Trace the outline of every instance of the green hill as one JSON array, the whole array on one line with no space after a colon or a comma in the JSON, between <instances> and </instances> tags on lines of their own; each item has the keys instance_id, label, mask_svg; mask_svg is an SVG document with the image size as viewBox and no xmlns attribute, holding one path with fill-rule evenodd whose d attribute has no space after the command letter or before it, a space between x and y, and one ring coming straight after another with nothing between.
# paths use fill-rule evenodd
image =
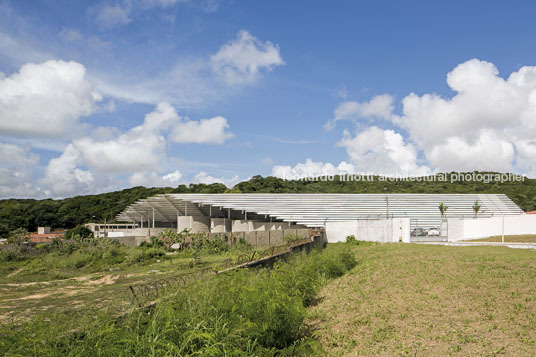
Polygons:
<instances>
[{"instance_id":1,"label":"green hill","mask_svg":"<svg viewBox=\"0 0 536 357\"><path fill-rule=\"evenodd\" d=\"M525 179L521 181L507 181L502 183L494 180L490 182L451 180L453 174L444 174L444 181L428 177L419 181L407 179L390 180L374 176L364 181L346 181L337 176L331 181L288 181L273 177L255 176L249 180L238 184L230 191L222 184L205 185L201 184L181 185L176 188L154 188L136 187L119 191L96 195L80 196L58 200L8 199L0 201L0 236L4 236L13 229L20 227L35 231L37 226L47 226L69 228L91 221L103 221L105 217L110 221L127 206L139 199L162 193L221 193L225 192L246 193L504 193L523 209L527 211L536 210L536 179ZM480 173L491 175L496 173Z\"/></svg>"}]
</instances>

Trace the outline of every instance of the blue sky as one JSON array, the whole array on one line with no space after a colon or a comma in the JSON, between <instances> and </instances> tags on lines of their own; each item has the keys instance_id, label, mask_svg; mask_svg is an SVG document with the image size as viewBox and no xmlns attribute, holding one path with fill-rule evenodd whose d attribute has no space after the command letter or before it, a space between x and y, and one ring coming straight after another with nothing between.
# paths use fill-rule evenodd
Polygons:
<instances>
[{"instance_id":1,"label":"blue sky","mask_svg":"<svg viewBox=\"0 0 536 357\"><path fill-rule=\"evenodd\" d=\"M168 186L193 182L223 182L229 186L257 174L284 177L330 173L426 174L454 170L494 170L536 175L536 78L534 37L536 28L532 15L536 7L533 2L475 1L338 1L334 2L286 1L148 0L65 1L0 1L0 197L60 197L113 190L135 185Z\"/></svg>"}]
</instances>

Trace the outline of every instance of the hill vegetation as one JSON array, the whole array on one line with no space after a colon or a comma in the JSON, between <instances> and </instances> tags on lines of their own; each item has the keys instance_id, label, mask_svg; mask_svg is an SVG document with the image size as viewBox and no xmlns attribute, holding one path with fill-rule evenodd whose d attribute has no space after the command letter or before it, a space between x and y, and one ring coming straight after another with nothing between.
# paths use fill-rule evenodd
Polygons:
<instances>
[{"instance_id":1,"label":"hill vegetation","mask_svg":"<svg viewBox=\"0 0 536 357\"><path fill-rule=\"evenodd\" d=\"M320 181L285 180L274 177L255 176L236 185L231 189L220 183L207 185L203 184L180 185L176 188L154 188L136 187L119 191L96 195L80 196L59 200L9 199L0 201L0 236L6 236L11 230L21 227L34 232L38 226L49 226L59 228L71 228L90 221L113 221L114 217L127 206L142 198L163 193L222 193L226 192L239 193L504 193L523 209L527 211L536 210L536 179L526 178L522 181L491 181L487 183L480 181L451 180L452 176L449 173L444 181L430 179L417 181L408 179L384 180L377 176L372 176L369 180L353 181L342 180L336 175L332 181Z\"/></svg>"}]
</instances>

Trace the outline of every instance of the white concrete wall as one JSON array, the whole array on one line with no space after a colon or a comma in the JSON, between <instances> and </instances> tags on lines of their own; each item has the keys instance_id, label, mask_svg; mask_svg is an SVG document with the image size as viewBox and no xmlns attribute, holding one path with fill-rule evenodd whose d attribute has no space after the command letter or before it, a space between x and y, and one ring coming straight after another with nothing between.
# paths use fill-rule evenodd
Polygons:
<instances>
[{"instance_id":1,"label":"white concrete wall","mask_svg":"<svg viewBox=\"0 0 536 357\"><path fill-rule=\"evenodd\" d=\"M233 220L232 223L232 232L249 232L249 224L247 220Z\"/></svg>"},{"instance_id":2,"label":"white concrete wall","mask_svg":"<svg viewBox=\"0 0 536 357\"><path fill-rule=\"evenodd\" d=\"M410 218L393 218L392 221L393 221L392 225L393 233L393 242L399 242L410 243Z\"/></svg>"},{"instance_id":3,"label":"white concrete wall","mask_svg":"<svg viewBox=\"0 0 536 357\"><path fill-rule=\"evenodd\" d=\"M211 230L210 228L211 233L221 233L230 232L232 227L231 226L231 220L226 218L212 218L211 221Z\"/></svg>"},{"instance_id":4,"label":"white concrete wall","mask_svg":"<svg viewBox=\"0 0 536 357\"><path fill-rule=\"evenodd\" d=\"M287 224L282 224L278 222L277 223L263 222L248 220L233 220L232 227L232 232L242 232L265 231L274 230L289 229Z\"/></svg>"},{"instance_id":5,"label":"white concrete wall","mask_svg":"<svg viewBox=\"0 0 536 357\"><path fill-rule=\"evenodd\" d=\"M455 241L464 240L464 224L463 219L448 219L448 226L447 231L448 241Z\"/></svg>"},{"instance_id":6,"label":"white concrete wall","mask_svg":"<svg viewBox=\"0 0 536 357\"><path fill-rule=\"evenodd\" d=\"M496 217L472 219L448 219L448 241L454 241L476 239L502 235L503 231L503 216L494 216ZM504 216L504 235L536 234L536 215L523 215L514 216Z\"/></svg>"},{"instance_id":7,"label":"white concrete wall","mask_svg":"<svg viewBox=\"0 0 536 357\"><path fill-rule=\"evenodd\" d=\"M270 230L272 224L265 222L249 221L249 231L266 231Z\"/></svg>"},{"instance_id":8,"label":"white concrete wall","mask_svg":"<svg viewBox=\"0 0 536 357\"><path fill-rule=\"evenodd\" d=\"M193 233L205 232L209 232L209 228L211 223L210 217L190 216L179 216L177 219L177 231L181 231L185 229L191 229Z\"/></svg>"},{"instance_id":9,"label":"white concrete wall","mask_svg":"<svg viewBox=\"0 0 536 357\"><path fill-rule=\"evenodd\" d=\"M409 218L397 218L393 219L367 220L339 221L327 221L326 226L327 242L344 242L349 235L354 235L356 239L364 241L387 242L409 242L410 236L410 223Z\"/></svg>"}]
</instances>

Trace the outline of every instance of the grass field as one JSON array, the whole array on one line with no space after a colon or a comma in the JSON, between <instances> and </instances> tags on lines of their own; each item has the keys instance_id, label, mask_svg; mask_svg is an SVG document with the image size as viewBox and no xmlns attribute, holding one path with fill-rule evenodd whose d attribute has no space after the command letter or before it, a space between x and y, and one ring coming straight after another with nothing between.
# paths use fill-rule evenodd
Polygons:
<instances>
[{"instance_id":1,"label":"grass field","mask_svg":"<svg viewBox=\"0 0 536 357\"><path fill-rule=\"evenodd\" d=\"M536 243L536 235L505 235L504 239L505 243ZM491 237L474 240L470 240L472 241L477 242L502 242L502 236L491 236Z\"/></svg>"},{"instance_id":2,"label":"grass field","mask_svg":"<svg viewBox=\"0 0 536 357\"><path fill-rule=\"evenodd\" d=\"M296 260L273 271L257 270L238 272L202 280L186 289L186 294L170 297L149 315L133 311L124 322L114 320L125 301L116 297L130 285L187 272L195 272L219 264L235 252L204 256L200 265L190 269L191 256L187 252L135 264L122 263L94 271L89 267L40 272L35 261L5 263L1 264L0 289L0 350L9 348L11 355L24 355L30 351L36 355L61 355L69 351L99 355L111 355L125 348L137 355L152 353L177 355L176 348L189 348L185 355L226 353L232 355L248 352L259 355L324 355L335 356L376 355L392 356L467 355L490 356L498 355L533 356L536 349L536 251L493 247L454 247L408 244L362 244L329 244L327 251ZM327 278L340 275L346 269L335 263L338 254L349 248L358 264L337 279ZM81 328L89 329L74 340L64 337ZM196 345L184 345L189 336L196 336Z\"/></svg>"},{"instance_id":3,"label":"grass field","mask_svg":"<svg viewBox=\"0 0 536 357\"><path fill-rule=\"evenodd\" d=\"M106 309L120 313L131 308L129 286L153 281L183 274L196 274L205 273L228 259L233 259L242 252L236 250L204 255L194 267L190 266L193 258L191 252L169 253L161 257L153 258L138 262L130 262L127 258L139 256L144 250L140 248L121 247L116 249L122 257L121 262L114 259L99 259L93 264L77 267L79 261L83 260L88 256L75 252L70 255L62 255L55 253L45 254L22 261L0 262L0 324L17 323L41 315L45 316L55 314L89 314L93 311Z\"/></svg>"},{"instance_id":4,"label":"grass field","mask_svg":"<svg viewBox=\"0 0 536 357\"><path fill-rule=\"evenodd\" d=\"M533 356L536 351L536 251L512 249L500 247L453 247L401 244L361 245L354 248L359 264L347 274L325 286L317 296L319 303L310 310L309 325L327 355L386 355L429 356L433 355L488 356L500 355Z\"/></svg>"}]
</instances>

